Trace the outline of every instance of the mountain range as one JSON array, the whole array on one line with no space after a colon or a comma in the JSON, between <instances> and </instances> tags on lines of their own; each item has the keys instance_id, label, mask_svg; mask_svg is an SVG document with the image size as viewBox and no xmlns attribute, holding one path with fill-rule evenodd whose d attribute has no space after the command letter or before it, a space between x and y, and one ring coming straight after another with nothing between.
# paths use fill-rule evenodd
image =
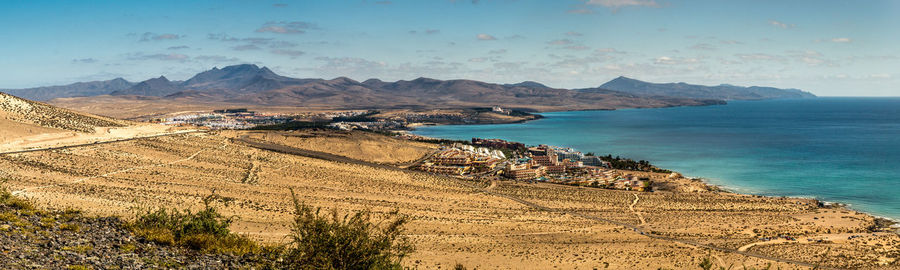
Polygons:
<instances>
[{"instance_id":1,"label":"mountain range","mask_svg":"<svg viewBox=\"0 0 900 270\"><path fill-rule=\"evenodd\" d=\"M67 97L75 97L105 95L132 87L136 84L121 78L116 78L111 80L103 81L80 82L66 85L58 86L37 87L33 88L22 89L0 90L0 91L30 100L44 101L56 98Z\"/></svg>"},{"instance_id":2,"label":"mountain range","mask_svg":"<svg viewBox=\"0 0 900 270\"><path fill-rule=\"evenodd\" d=\"M596 88L570 90L550 87L537 82L530 81L514 84L498 84L469 80L440 80L425 78L388 82L377 79L371 79L361 82L343 77L332 79L299 79L278 75L268 68L250 64L242 64L204 71L184 81L171 81L163 76L136 83L119 78L113 80L4 91L21 97L39 100L51 100L55 98L86 97L108 95L114 97L191 102L242 104L270 106L293 106L347 108L439 108L485 106L498 105L509 107L530 108L536 110L570 110L632 108L721 104L727 100L810 97L814 95L794 89L781 89L765 87L703 86L680 83L674 84L656 84L620 77Z\"/></svg>"},{"instance_id":3,"label":"mountain range","mask_svg":"<svg viewBox=\"0 0 900 270\"><path fill-rule=\"evenodd\" d=\"M688 84L683 82L677 83L651 83L621 76L596 88L586 89L579 89L576 91L589 92L599 89L619 91L644 96L667 96L688 98L709 99L734 100L754 100L788 98L811 98L816 96L812 94L798 89L782 89L770 87L761 87L757 86L745 87L724 84L716 86L708 86Z\"/></svg>"}]
</instances>

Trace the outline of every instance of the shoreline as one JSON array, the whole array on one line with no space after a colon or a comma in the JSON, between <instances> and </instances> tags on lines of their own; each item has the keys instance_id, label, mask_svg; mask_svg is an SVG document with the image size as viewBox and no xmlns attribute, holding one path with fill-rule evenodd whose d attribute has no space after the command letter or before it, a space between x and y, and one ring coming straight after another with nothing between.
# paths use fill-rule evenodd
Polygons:
<instances>
[{"instance_id":1,"label":"shoreline","mask_svg":"<svg viewBox=\"0 0 900 270\"><path fill-rule=\"evenodd\" d=\"M543 114L548 113L575 112L603 111L607 111L651 109L681 108L682 107L696 107L719 106L727 105L730 103L726 100L721 104L708 104L686 105L677 105L653 107L632 107L622 108L600 109L582 109L560 110L538 111L522 111L535 117L531 119L524 119L508 122L497 123L497 122L465 123L450 123L420 122L408 124L405 126L410 130L388 130L393 132L412 131L417 127L424 126L433 126L456 125L462 126L469 125L491 125L514 124L524 123L548 118L549 117Z\"/></svg>"},{"instance_id":2,"label":"shoreline","mask_svg":"<svg viewBox=\"0 0 900 270\"><path fill-rule=\"evenodd\" d=\"M687 176L678 171L665 168L657 167L661 169L669 170L680 175L685 179L694 180L698 180L705 188L711 192L717 192L749 196L757 196L771 198L784 198L802 200L814 200L819 204L818 208L829 209L841 209L861 213L871 217L877 220L881 219L890 223L889 225L878 227L881 229L891 229L890 232L900 235L900 217L889 217L880 215L863 210L853 208L851 204L838 201L828 201L820 199L815 195L810 198L791 196L763 195L735 191L735 187L710 183L709 178L692 176ZM425 138L440 140L454 140L447 138L425 136L414 134L415 128L426 125L417 125L410 130L394 131L403 134L418 136ZM580 111L614 111L612 110L577 110ZM531 120L547 119L549 117L543 116L544 117ZM432 124L431 126L440 126L445 124ZM479 124L482 125L500 125L498 124ZM515 123L500 123L503 124L517 124ZM645 109L643 108L632 108L635 109ZM472 124L461 124L464 125L474 125ZM508 140L504 138L497 138L499 139Z\"/></svg>"}]
</instances>

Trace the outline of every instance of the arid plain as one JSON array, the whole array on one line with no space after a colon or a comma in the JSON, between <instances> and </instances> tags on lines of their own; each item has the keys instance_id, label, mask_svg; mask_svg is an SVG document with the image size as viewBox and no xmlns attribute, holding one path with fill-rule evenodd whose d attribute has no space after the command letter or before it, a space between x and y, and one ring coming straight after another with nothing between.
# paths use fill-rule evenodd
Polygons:
<instances>
[{"instance_id":1,"label":"arid plain","mask_svg":"<svg viewBox=\"0 0 900 270\"><path fill-rule=\"evenodd\" d=\"M621 269L694 268L707 256L723 267L765 266L769 264L782 269L802 269L817 265L838 268L891 268L900 254L900 237L893 233L871 231L876 223L872 217L840 208L819 208L810 200L749 196L706 190L702 184L686 179L670 179L660 174L651 175L661 188L671 190L648 193L502 181L485 182L461 180L391 167L383 164L402 164L427 155L436 145L400 140L369 133L297 132L230 132L175 135L62 149L0 156L0 177L9 179L5 185L16 194L49 208L79 208L91 214L131 216L136 209L159 207L200 208L202 197L215 193L224 212L239 218L232 230L272 244L286 241L291 215L290 189L294 190L305 203L346 213L368 209L380 214L396 210L412 218L407 233L417 249L405 263L414 268L450 268L457 263L480 269L506 268ZM349 157L362 162L353 164L267 151L244 144L241 138ZM801 241L759 241L763 237L776 238L780 235L789 235ZM863 237L846 240L851 234Z\"/></svg>"}]
</instances>

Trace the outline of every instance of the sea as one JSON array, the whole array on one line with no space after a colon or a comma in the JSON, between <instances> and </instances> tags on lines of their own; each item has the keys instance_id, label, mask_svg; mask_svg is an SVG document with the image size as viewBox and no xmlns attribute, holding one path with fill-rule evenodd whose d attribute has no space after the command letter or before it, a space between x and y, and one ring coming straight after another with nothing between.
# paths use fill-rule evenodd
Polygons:
<instances>
[{"instance_id":1,"label":"sea","mask_svg":"<svg viewBox=\"0 0 900 270\"><path fill-rule=\"evenodd\" d=\"M491 125L451 125L418 127L413 134L441 138L467 140L473 137L502 139L521 142L530 145L546 144L573 148L580 151L649 161L659 167L680 172L686 176L703 178L708 182L739 193L773 196L815 198L823 201L844 203L853 209L896 220L900 219L900 98L818 97L820 98L752 101L731 101L726 105L602 111L575 111L542 113L545 118L523 123Z\"/></svg>"}]
</instances>

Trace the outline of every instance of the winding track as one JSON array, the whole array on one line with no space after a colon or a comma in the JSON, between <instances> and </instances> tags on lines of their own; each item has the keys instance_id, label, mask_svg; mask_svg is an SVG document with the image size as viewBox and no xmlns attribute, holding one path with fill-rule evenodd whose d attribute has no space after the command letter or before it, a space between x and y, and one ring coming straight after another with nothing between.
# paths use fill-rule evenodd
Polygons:
<instances>
[{"instance_id":1,"label":"winding track","mask_svg":"<svg viewBox=\"0 0 900 270\"><path fill-rule=\"evenodd\" d=\"M455 181L486 194L502 197L545 212L566 214L600 222L622 226L649 238L681 244L703 249L735 254L771 261L792 264L799 266L820 269L840 269L820 266L812 263L776 257L728 248L724 248L701 243L690 240L678 239L647 232L637 225L617 221L572 211L556 209L537 204L514 196L493 191L497 184L492 182L488 187L479 187L470 183L455 178L434 174L451 181ZM250 139L245 136L233 140L255 148L288 154L320 159L336 162L340 162L382 168L396 171L424 173L417 171L364 161L317 151L296 148L288 146L257 141ZM637 203L637 197L632 205Z\"/></svg>"},{"instance_id":2,"label":"winding track","mask_svg":"<svg viewBox=\"0 0 900 270\"><path fill-rule=\"evenodd\" d=\"M130 138L119 139L104 141L100 141L89 143L76 144L61 146L20 150L10 151L4 152L0 152L0 155L24 153L46 151L53 150L57 150L81 147L86 146L106 144L120 142L143 139L177 135L181 134L198 133L205 133L208 131L202 130L185 130L181 131L178 131L166 133L151 135L134 137Z\"/></svg>"},{"instance_id":3,"label":"winding track","mask_svg":"<svg viewBox=\"0 0 900 270\"><path fill-rule=\"evenodd\" d=\"M165 163L148 165L129 168L93 176L80 178L70 182L40 186L27 188L11 192L12 195L22 195L29 191L53 187L58 187L76 184L92 179L97 178L105 177L121 173L133 171L148 168L165 166L191 160L208 149L202 149L185 158L180 159ZM221 148L225 149L227 141L223 141ZM74 147L76 146L68 146L68 148ZM174 135L173 133L168 135ZM153 137L159 137L158 135Z\"/></svg>"},{"instance_id":4,"label":"winding track","mask_svg":"<svg viewBox=\"0 0 900 270\"><path fill-rule=\"evenodd\" d=\"M632 196L633 194L635 198L633 201L629 206L629 210L633 213L639 218L640 222L639 226L640 225L645 225L646 223L645 219L644 218L641 213L634 210L634 206L636 205L639 200L639 198L636 193L635 195L633 192Z\"/></svg>"}]
</instances>

